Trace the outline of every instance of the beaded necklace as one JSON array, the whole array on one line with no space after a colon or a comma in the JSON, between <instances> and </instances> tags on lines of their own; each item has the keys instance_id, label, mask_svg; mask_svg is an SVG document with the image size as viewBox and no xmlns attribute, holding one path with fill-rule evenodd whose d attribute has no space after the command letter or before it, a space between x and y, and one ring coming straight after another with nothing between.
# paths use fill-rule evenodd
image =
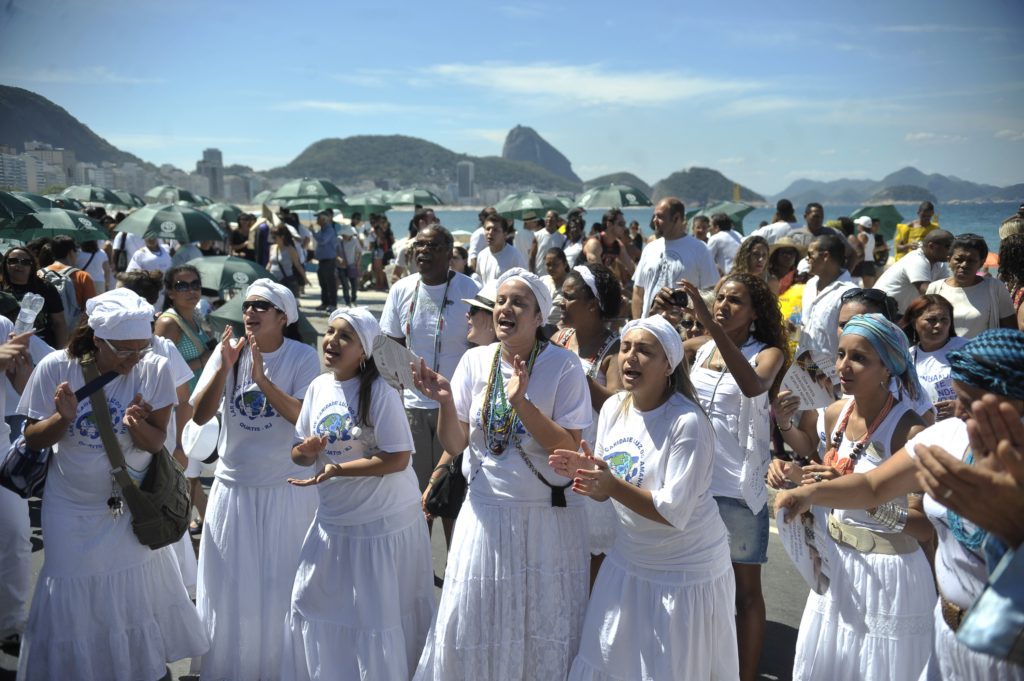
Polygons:
<instances>
[{"instance_id":1,"label":"beaded necklace","mask_svg":"<svg viewBox=\"0 0 1024 681\"><path fill-rule=\"evenodd\" d=\"M501 370L501 343L495 349L483 402L481 418L484 429L487 450L498 456L504 452L520 422L517 411L508 402ZM528 362L527 373L531 374L538 353L547 342L535 341Z\"/></svg>"},{"instance_id":2,"label":"beaded necklace","mask_svg":"<svg viewBox=\"0 0 1024 681\"><path fill-rule=\"evenodd\" d=\"M836 468L842 476L853 472L857 462L861 457L869 442L872 435L884 421L892 409L895 403L895 398L890 392L887 400L881 411L869 427L866 433L859 439L853 442L852 451L848 459L839 459L838 452L844 438L846 428L853 411L853 406L847 410L842 420L836 428L832 440L832 447L825 453L824 464Z\"/></svg>"},{"instance_id":3,"label":"beaded necklace","mask_svg":"<svg viewBox=\"0 0 1024 681\"><path fill-rule=\"evenodd\" d=\"M442 297L441 304L435 321L434 338L434 355L432 363L433 372L438 372L441 353L441 341L444 328L444 309L449 305L448 294L449 288L456 272L449 271ZM411 338L412 326L419 296L422 277L417 282L409 306L405 328L405 336L409 345L411 346Z\"/></svg>"},{"instance_id":4,"label":"beaded necklace","mask_svg":"<svg viewBox=\"0 0 1024 681\"><path fill-rule=\"evenodd\" d=\"M946 513L947 522L954 536L960 544L970 551L976 551L985 540L988 534L986 530L979 528L968 534L964 526L962 518L948 507ZM973 465L974 461L973 449L969 449L967 457L964 460L966 464Z\"/></svg>"}]
</instances>

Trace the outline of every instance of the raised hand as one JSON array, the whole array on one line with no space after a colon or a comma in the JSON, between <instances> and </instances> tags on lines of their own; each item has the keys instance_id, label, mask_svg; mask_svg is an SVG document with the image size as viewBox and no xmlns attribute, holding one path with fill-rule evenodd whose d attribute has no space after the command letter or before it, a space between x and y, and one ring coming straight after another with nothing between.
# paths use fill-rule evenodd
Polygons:
<instances>
[{"instance_id":1,"label":"raised hand","mask_svg":"<svg viewBox=\"0 0 1024 681\"><path fill-rule=\"evenodd\" d=\"M74 420L77 412L78 404L78 400L68 382L62 382L57 388L55 393L54 400L55 406L62 419L69 422Z\"/></svg>"},{"instance_id":2,"label":"raised hand","mask_svg":"<svg viewBox=\"0 0 1024 681\"><path fill-rule=\"evenodd\" d=\"M519 404L525 399L529 380L529 374L526 362L521 359L519 355L515 355L512 359L512 374L506 385L506 394L509 404L518 409Z\"/></svg>"},{"instance_id":3,"label":"raised hand","mask_svg":"<svg viewBox=\"0 0 1024 681\"><path fill-rule=\"evenodd\" d=\"M581 442L582 452L563 449L556 449L549 457L548 462L556 474L568 478L574 478L578 470L595 470L595 466L592 462L592 453L588 444L584 441Z\"/></svg>"},{"instance_id":4,"label":"raised hand","mask_svg":"<svg viewBox=\"0 0 1024 681\"><path fill-rule=\"evenodd\" d=\"M238 359L246 342L245 338L234 341L233 332L231 325L227 324L222 334L219 346L224 367L229 367L234 366Z\"/></svg>"},{"instance_id":5,"label":"raised hand","mask_svg":"<svg viewBox=\"0 0 1024 681\"><path fill-rule=\"evenodd\" d=\"M31 331L16 336L11 334L8 341L0 346L0 370L6 370L30 363L31 359L28 350L28 341Z\"/></svg>"},{"instance_id":6,"label":"raised hand","mask_svg":"<svg viewBox=\"0 0 1024 681\"><path fill-rule=\"evenodd\" d=\"M1024 425L1014 407L991 394L987 394L980 399L973 402L971 406L971 417L967 421L967 427L970 440L976 459L980 456L997 452L1004 441L1008 448L1014 449L1019 453L1024 453Z\"/></svg>"},{"instance_id":7,"label":"raised hand","mask_svg":"<svg viewBox=\"0 0 1024 681\"><path fill-rule=\"evenodd\" d=\"M252 369L251 376L254 383L262 386L262 382L266 380L265 370L261 352L252 334L248 334L246 340L249 346L252 357Z\"/></svg>"},{"instance_id":8,"label":"raised hand","mask_svg":"<svg viewBox=\"0 0 1024 681\"><path fill-rule=\"evenodd\" d=\"M705 328L714 321L711 313L704 301L700 291L696 286L687 280L682 279L676 282L676 286L686 292L688 299L689 306L680 308L681 312L692 314Z\"/></svg>"},{"instance_id":9,"label":"raised hand","mask_svg":"<svg viewBox=\"0 0 1024 681\"><path fill-rule=\"evenodd\" d=\"M800 398L787 390L781 390L772 403L775 413L776 422L780 424L785 424L788 422L791 428L800 405Z\"/></svg>"},{"instance_id":10,"label":"raised hand","mask_svg":"<svg viewBox=\"0 0 1024 681\"><path fill-rule=\"evenodd\" d=\"M448 400L452 398L451 386L447 379L427 366L425 360L421 358L419 364L409 363L416 389L427 398L440 402Z\"/></svg>"},{"instance_id":11,"label":"raised hand","mask_svg":"<svg viewBox=\"0 0 1024 681\"><path fill-rule=\"evenodd\" d=\"M331 463L326 465L320 473L313 477L304 479L292 478L288 478L287 482L293 486L304 487L316 485L326 481L341 474L341 469L340 465Z\"/></svg>"},{"instance_id":12,"label":"raised hand","mask_svg":"<svg viewBox=\"0 0 1024 681\"><path fill-rule=\"evenodd\" d=\"M661 314L675 326L682 320L682 309L674 304L672 297L672 289L668 287L663 287L656 293L652 302L649 314Z\"/></svg>"},{"instance_id":13,"label":"raised hand","mask_svg":"<svg viewBox=\"0 0 1024 681\"><path fill-rule=\"evenodd\" d=\"M578 469L574 477L572 488L574 492L602 502L610 497L616 483L616 479L603 459L591 456L587 458L591 465L591 469Z\"/></svg>"}]
</instances>

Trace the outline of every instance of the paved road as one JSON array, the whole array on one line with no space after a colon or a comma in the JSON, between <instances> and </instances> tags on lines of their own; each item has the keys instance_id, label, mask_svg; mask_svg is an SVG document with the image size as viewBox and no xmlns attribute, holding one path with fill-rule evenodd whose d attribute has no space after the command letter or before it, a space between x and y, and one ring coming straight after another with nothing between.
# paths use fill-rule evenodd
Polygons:
<instances>
[{"instance_id":1,"label":"paved road","mask_svg":"<svg viewBox=\"0 0 1024 681\"><path fill-rule=\"evenodd\" d=\"M766 639L761 661L759 679L787 681L791 678L793 654L799 622L808 589L791 564L778 539L773 523L768 552L769 562L763 573L763 587L767 604L768 624ZM43 542L39 522L39 500L30 501L33 534L33 588L44 557ZM312 309L319 303L317 290L313 286L302 299L301 306L321 334L326 326L326 317ZM432 538L435 575L443 577L446 554L443 535L439 524L436 524ZM0 652L0 681L13 681L17 660ZM189 681L194 678L188 674L189 662L185 660L170 665L172 680ZM379 316L384 300L384 294L369 292L360 300ZM435 591L440 597L440 587Z\"/></svg>"}]
</instances>

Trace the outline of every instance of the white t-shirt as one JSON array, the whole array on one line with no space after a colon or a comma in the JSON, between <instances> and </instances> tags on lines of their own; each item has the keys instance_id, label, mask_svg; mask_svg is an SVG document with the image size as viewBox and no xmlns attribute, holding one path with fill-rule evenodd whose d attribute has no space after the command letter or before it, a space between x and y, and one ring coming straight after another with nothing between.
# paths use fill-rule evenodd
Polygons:
<instances>
[{"instance_id":1,"label":"white t-shirt","mask_svg":"<svg viewBox=\"0 0 1024 681\"><path fill-rule=\"evenodd\" d=\"M236 365L228 371L219 410L222 416L221 436L218 444L219 458L216 471L217 479L253 487L285 486L288 477L306 477L309 471L293 463L290 454L294 441L294 426L274 410L268 400L251 379L252 353L245 347ZM266 376L278 387L292 397L302 400L309 385L320 372L318 356L314 348L286 338L283 344L276 352L262 354ZM193 404L200 386L205 386L220 367L220 353L215 353L204 369L193 395Z\"/></svg>"},{"instance_id":2,"label":"white t-shirt","mask_svg":"<svg viewBox=\"0 0 1024 681\"><path fill-rule=\"evenodd\" d=\"M470 237L467 248L468 254L468 258L471 260L479 255L479 253L487 248L486 232L482 226L474 231Z\"/></svg>"},{"instance_id":3,"label":"white t-shirt","mask_svg":"<svg viewBox=\"0 0 1024 681\"><path fill-rule=\"evenodd\" d=\"M843 269L838 278L819 292L817 275L807 282L802 294L802 330L795 356L798 357L806 351L826 355L834 362L838 346L838 321L842 295L846 289L856 288L847 271Z\"/></svg>"},{"instance_id":4,"label":"white t-shirt","mask_svg":"<svg viewBox=\"0 0 1024 681\"><path fill-rule=\"evenodd\" d=\"M709 235L707 247L720 271L724 274L728 274L731 270L742 240L739 234L733 230L725 230Z\"/></svg>"},{"instance_id":5,"label":"white t-shirt","mask_svg":"<svg viewBox=\"0 0 1024 681\"><path fill-rule=\"evenodd\" d=\"M33 365L38 365L40 361L55 350L36 335L32 334L29 338L28 349ZM17 408L21 398L9 380L4 384L5 400L5 409L3 413L4 418L18 413ZM14 331L14 325L7 318L0 316L0 338L5 339Z\"/></svg>"},{"instance_id":6,"label":"white t-shirt","mask_svg":"<svg viewBox=\"0 0 1024 681\"><path fill-rule=\"evenodd\" d=\"M501 500L506 503L551 505L551 490L539 481L523 460L519 450L527 455L533 465L551 485L566 485L570 480L557 475L548 464L548 452L536 442L520 423L503 453L496 454L488 450L481 414L493 358L499 343L487 346L469 349L459 364L451 383L457 414L460 421L469 424L469 447L463 461L463 473L471 483L470 490L474 496ZM537 357L527 386L526 397L536 407L563 428L583 431L592 421L592 410L588 385L578 357L570 351L549 343ZM581 504L584 500L567 488L565 496L569 505ZM511 375L511 367L501 359L501 373L506 387Z\"/></svg>"},{"instance_id":7,"label":"white t-shirt","mask_svg":"<svg viewBox=\"0 0 1024 681\"><path fill-rule=\"evenodd\" d=\"M748 239L753 236L760 236L765 239L770 245L787 236L794 230L801 227L796 223L791 223L784 221L780 221L758 228L744 238Z\"/></svg>"},{"instance_id":8,"label":"white t-shirt","mask_svg":"<svg viewBox=\"0 0 1024 681\"><path fill-rule=\"evenodd\" d=\"M975 553L964 547L955 537L950 527L947 509L929 496L924 495L924 512L936 529L938 542L934 563L936 578L941 594L957 606L966 609L972 605L984 588L988 575L985 561L980 549ZM919 433L906 444L905 450L912 458L916 456L915 448L919 445L938 445L957 459L964 460L970 444L965 422L955 417L938 422ZM963 528L968 535L977 528L969 520L962 519Z\"/></svg>"},{"instance_id":9,"label":"white t-shirt","mask_svg":"<svg viewBox=\"0 0 1024 681\"><path fill-rule=\"evenodd\" d=\"M915 249L902 258L890 267L877 279L874 288L882 291L894 298L898 303L901 314L920 294L914 283L931 282L950 276L947 262L931 263L921 249Z\"/></svg>"},{"instance_id":10,"label":"white t-shirt","mask_svg":"<svg viewBox=\"0 0 1024 681\"><path fill-rule=\"evenodd\" d=\"M583 240L575 243L569 243L568 239L563 246L563 250L570 268L575 266L577 258L581 255L583 248Z\"/></svg>"},{"instance_id":11,"label":"white t-shirt","mask_svg":"<svg viewBox=\"0 0 1024 681\"><path fill-rule=\"evenodd\" d=\"M112 249L116 250L120 245L120 249L124 251L128 262L138 250L145 248L145 240L136 234L124 232L119 232L114 238L112 245Z\"/></svg>"},{"instance_id":12,"label":"white t-shirt","mask_svg":"<svg viewBox=\"0 0 1024 681\"><path fill-rule=\"evenodd\" d=\"M546 274L546 270L544 260L544 256L548 249L556 247L560 248L564 248L567 239L565 235L557 231L550 233L545 227L535 233L537 245L536 258L534 271L538 276ZM569 261L571 267L573 261Z\"/></svg>"},{"instance_id":13,"label":"white t-shirt","mask_svg":"<svg viewBox=\"0 0 1024 681\"><path fill-rule=\"evenodd\" d=\"M911 348L911 355L915 360L915 367L920 382L928 401L934 404L940 401L955 400L956 396L952 386L952 381L950 377L951 369L947 359L948 353L963 347L968 341L958 336L954 336L949 338L944 346L933 352L923 352L918 344Z\"/></svg>"},{"instance_id":14,"label":"white t-shirt","mask_svg":"<svg viewBox=\"0 0 1024 681\"><path fill-rule=\"evenodd\" d=\"M513 245L520 253L523 257L524 261L529 262L529 253L535 241L535 233L527 228L523 227L516 231L513 241Z\"/></svg>"},{"instance_id":15,"label":"white t-shirt","mask_svg":"<svg viewBox=\"0 0 1024 681\"><path fill-rule=\"evenodd\" d=\"M686 279L701 289L712 288L720 278L712 255L704 243L689 235L684 236L670 241L660 238L647 245L643 250L634 275L635 284L644 289L644 300L641 316L647 316L655 296L662 287L673 287L678 280Z\"/></svg>"},{"instance_id":16,"label":"white t-shirt","mask_svg":"<svg viewBox=\"0 0 1024 681\"><path fill-rule=\"evenodd\" d=\"M728 562L729 554L726 529L709 488L712 475L715 436L712 425L697 406L679 394L674 394L661 406L643 413L631 405L623 410L621 405L628 393L620 392L607 400L601 409L594 455L606 461L611 472L621 480L652 493L654 507L670 525L647 519L613 500L620 522L620 530L616 534L614 550L634 564L653 569L682 569L703 570Z\"/></svg>"},{"instance_id":17,"label":"white t-shirt","mask_svg":"<svg viewBox=\"0 0 1024 681\"><path fill-rule=\"evenodd\" d=\"M154 335L151 340L154 352L167 360L167 369L171 376L175 389L183 385L187 385L194 375L193 371L188 365L174 343L168 339L161 336ZM174 452L177 439L176 432L176 409L172 408L165 438L165 446L169 452ZM177 405L177 397L174 404Z\"/></svg>"},{"instance_id":18,"label":"white t-shirt","mask_svg":"<svg viewBox=\"0 0 1024 681\"><path fill-rule=\"evenodd\" d=\"M943 280L934 281L929 286L926 293L943 295L953 306L954 314L953 324L959 337L971 339L988 329L999 328L999 322L1002 318L1015 316L1015 311L1009 291L1003 282L993 277L983 277L979 283L966 288L950 286Z\"/></svg>"},{"instance_id":19,"label":"white t-shirt","mask_svg":"<svg viewBox=\"0 0 1024 681\"><path fill-rule=\"evenodd\" d=\"M172 259L166 247L161 244L159 253L153 253L149 248L145 246L137 250L132 256L126 268L126 271L144 270L145 271L155 270L163 272L171 268L172 264Z\"/></svg>"},{"instance_id":20,"label":"white t-shirt","mask_svg":"<svg viewBox=\"0 0 1024 681\"><path fill-rule=\"evenodd\" d=\"M106 291L106 281L103 269L103 264L108 262L107 254L101 249L94 253L90 253L79 250L76 255L76 266L85 271L92 277L97 294L102 293ZM85 263L89 263L87 268Z\"/></svg>"},{"instance_id":21,"label":"white t-shirt","mask_svg":"<svg viewBox=\"0 0 1024 681\"><path fill-rule=\"evenodd\" d=\"M95 511L97 507L105 509L112 490L111 469L93 413L91 398L79 402L76 415L54 448L45 488L47 499L58 497L83 510ZM141 482L151 461L152 454L135 446L122 420L126 410L138 393L155 411L175 402L174 384L164 358L152 352L141 359L128 374L117 377L103 387L115 434L132 478ZM73 391L83 387L85 382L78 360L68 356L64 349L50 354L38 364L29 379L17 411L32 420L43 420L55 413L54 394L59 383L68 382Z\"/></svg>"},{"instance_id":22,"label":"white t-shirt","mask_svg":"<svg viewBox=\"0 0 1024 681\"><path fill-rule=\"evenodd\" d=\"M477 256L476 271L479 275L484 285L496 280L505 272L515 267L527 268L526 260L517 249L506 244L498 253L494 253L488 248L483 249Z\"/></svg>"},{"instance_id":23,"label":"white t-shirt","mask_svg":"<svg viewBox=\"0 0 1024 681\"><path fill-rule=\"evenodd\" d=\"M315 435L328 435L328 446L314 467L317 471L328 461L335 464L353 461L375 453L388 454L413 450L413 441L408 421L398 392L379 377L372 386L370 416L372 427L360 426L360 439L353 438L351 430L358 420L359 390L359 376L339 383L330 373L318 376L308 387L300 414L295 426L295 436L298 440ZM367 523L418 502L420 495L411 460L403 471L381 476L336 477L317 486L320 497L318 516L321 520L347 525Z\"/></svg>"},{"instance_id":24,"label":"white t-shirt","mask_svg":"<svg viewBox=\"0 0 1024 681\"><path fill-rule=\"evenodd\" d=\"M408 273L412 267L408 261L408 256L412 250L412 239L406 238L397 241L393 246L392 250L395 264L402 267Z\"/></svg>"},{"instance_id":25,"label":"white t-shirt","mask_svg":"<svg viewBox=\"0 0 1024 681\"><path fill-rule=\"evenodd\" d=\"M421 285L421 275L417 273L399 280L390 290L381 315L380 324L382 332L391 337L405 340L407 346L429 366L450 379L468 346L466 338L468 328L466 318L469 307L462 299L471 299L479 292L480 286L468 276L452 272L451 284ZM438 403L425 397L413 388L404 391L404 403L407 408L436 409ZM416 297L414 309L410 310L415 293ZM438 317L443 302L443 317ZM413 315L410 325L410 311Z\"/></svg>"}]
</instances>

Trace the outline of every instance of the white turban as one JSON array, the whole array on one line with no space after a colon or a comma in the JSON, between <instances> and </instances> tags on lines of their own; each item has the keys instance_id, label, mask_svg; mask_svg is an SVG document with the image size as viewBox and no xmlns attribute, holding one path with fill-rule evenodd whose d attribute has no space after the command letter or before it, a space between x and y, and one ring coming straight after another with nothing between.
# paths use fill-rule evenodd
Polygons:
<instances>
[{"instance_id":1,"label":"white turban","mask_svg":"<svg viewBox=\"0 0 1024 681\"><path fill-rule=\"evenodd\" d=\"M627 322L621 330L621 337L625 337L628 332L634 329L641 329L649 332L657 339L662 346L673 370L679 365L683 358L683 345L680 335L673 325L659 314Z\"/></svg>"},{"instance_id":2,"label":"white turban","mask_svg":"<svg viewBox=\"0 0 1024 681\"><path fill-rule=\"evenodd\" d=\"M373 351L373 342L381 332L379 323L367 307L356 307L338 308L329 316L328 324L339 318L348 322L354 329L363 347L363 351L368 357Z\"/></svg>"},{"instance_id":3,"label":"white turban","mask_svg":"<svg viewBox=\"0 0 1024 681\"><path fill-rule=\"evenodd\" d=\"M93 330L96 337L109 340L139 340L148 339L153 336L152 324L154 320L154 307L136 293L126 288L116 288L89 299L86 303L86 312L88 316L88 324Z\"/></svg>"},{"instance_id":4,"label":"white turban","mask_svg":"<svg viewBox=\"0 0 1024 681\"><path fill-rule=\"evenodd\" d=\"M257 296L267 300L280 310L285 313L288 324L294 324L298 319L298 308L293 294L288 288L267 278L261 278L253 282L246 290L245 297Z\"/></svg>"},{"instance_id":5,"label":"white turban","mask_svg":"<svg viewBox=\"0 0 1024 681\"><path fill-rule=\"evenodd\" d=\"M522 281L531 289L537 301L542 318L546 320L550 315L552 304L552 295L548 288L540 278L527 270L517 267L507 271L498 278L497 283L498 289L506 282L512 280Z\"/></svg>"}]
</instances>

